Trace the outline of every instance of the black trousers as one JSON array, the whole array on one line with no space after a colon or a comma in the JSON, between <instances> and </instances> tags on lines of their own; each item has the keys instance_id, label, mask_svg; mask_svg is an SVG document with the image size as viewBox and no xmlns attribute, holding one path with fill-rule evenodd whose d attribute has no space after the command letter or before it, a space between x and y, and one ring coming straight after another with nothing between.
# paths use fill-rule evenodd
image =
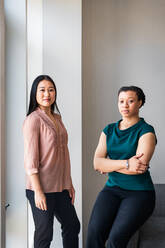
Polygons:
<instances>
[{"instance_id":1,"label":"black trousers","mask_svg":"<svg viewBox=\"0 0 165 248\"><path fill-rule=\"evenodd\" d=\"M107 240L107 248L126 248L129 241L131 237L139 228L149 217L152 213L154 209L155 205L155 191L136 191L124 190L118 187L111 187L105 186L98 196L95 203L88 226L87 243L86 248L105 248L105 244Z\"/></svg>"},{"instance_id":2,"label":"black trousers","mask_svg":"<svg viewBox=\"0 0 165 248\"><path fill-rule=\"evenodd\" d=\"M54 215L61 224L62 233L63 247L66 248L79 248L78 241L78 236L80 229L80 224L74 207L71 202L71 199L67 190L65 190L62 192L50 193L46 193L46 198L48 211L44 211L39 209L35 206L34 197L34 192L30 190L26 190L26 195L30 203L33 215L35 225L34 242L34 248L49 248L53 237L53 227Z\"/></svg>"}]
</instances>

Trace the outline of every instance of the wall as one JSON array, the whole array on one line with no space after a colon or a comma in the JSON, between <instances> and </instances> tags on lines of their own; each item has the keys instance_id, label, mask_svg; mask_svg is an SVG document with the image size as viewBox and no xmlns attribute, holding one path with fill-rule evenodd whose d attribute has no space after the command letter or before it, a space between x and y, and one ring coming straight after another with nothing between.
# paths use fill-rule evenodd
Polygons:
<instances>
[{"instance_id":1,"label":"wall","mask_svg":"<svg viewBox=\"0 0 165 248\"><path fill-rule=\"evenodd\" d=\"M117 110L115 104L115 90L116 60L116 50L115 27L116 29L115 20L115 1L99 1L93 0L89 1L85 0L83 2L83 51L82 55L83 61L83 70L82 74L83 80L83 230L84 246L85 244L87 227L93 204L97 194L104 184L107 178L103 175L101 176L93 170L93 156L101 131L106 124L113 121L117 118Z\"/></svg>"},{"instance_id":2,"label":"wall","mask_svg":"<svg viewBox=\"0 0 165 248\"><path fill-rule=\"evenodd\" d=\"M81 97L81 0L48 0L43 2L43 73L50 75L54 78L57 88L58 93L57 100L59 108L61 112L63 121L67 129L69 137L69 147L71 162L71 169L73 182L76 192L76 199L75 206L81 223L82 221L82 150L82 140L81 136L82 131L81 108L82 110ZM59 224L55 221L54 246L61 247L60 229ZM82 241L81 234L80 236L80 245Z\"/></svg>"},{"instance_id":3,"label":"wall","mask_svg":"<svg viewBox=\"0 0 165 248\"><path fill-rule=\"evenodd\" d=\"M39 75L43 73L43 20L43 1L41 0L28 0L27 3L27 87L26 91L27 97L26 104L28 109L30 92L32 83L35 78ZM33 247L34 225L30 204L28 204L28 244L28 248L29 248Z\"/></svg>"},{"instance_id":4,"label":"wall","mask_svg":"<svg viewBox=\"0 0 165 248\"><path fill-rule=\"evenodd\" d=\"M5 128L5 73L4 69L5 57L5 52L4 54L5 48L5 35L4 28L5 30L4 15L4 4L2 0L0 0L0 183L0 203L1 201L0 208L0 246L3 247L5 242L5 186L4 188L5 182L4 178L5 168L5 148L4 150L5 138L4 132Z\"/></svg>"},{"instance_id":5,"label":"wall","mask_svg":"<svg viewBox=\"0 0 165 248\"><path fill-rule=\"evenodd\" d=\"M43 2L42 0L38 0L32 1L34 0L28 0L27 3L27 87L28 95L29 95L32 83L34 79L35 78L40 74L42 74L43 70ZM27 100L27 104L28 106L28 102Z\"/></svg>"},{"instance_id":6,"label":"wall","mask_svg":"<svg viewBox=\"0 0 165 248\"><path fill-rule=\"evenodd\" d=\"M8 202L11 206L7 209L6 216L6 248L16 247L19 248L23 248L27 247L27 207L25 195L25 184L23 162L23 148L22 125L26 112L26 1L20 0L5 0L6 33L6 108L6 179L6 205Z\"/></svg>"},{"instance_id":7,"label":"wall","mask_svg":"<svg viewBox=\"0 0 165 248\"><path fill-rule=\"evenodd\" d=\"M98 140L100 133L107 123L115 121L120 118L117 107L117 92L120 86L134 84L143 88L147 101L140 115L155 127L157 135L158 142L154 156L151 163L151 173L155 183L164 183L165 168L163 165L164 160L163 152L165 135L164 132L164 123L165 119L162 113L164 109L164 96L165 86L164 82L165 74L164 66L165 58L165 35L164 31L165 15L165 2L161 0L156 1L152 0L105 0L101 1L97 0L84 0L83 3L83 98L83 214L84 244L86 239L87 226L92 207L98 193L101 189L107 179L104 175L100 175L93 170L93 156Z\"/></svg>"},{"instance_id":8,"label":"wall","mask_svg":"<svg viewBox=\"0 0 165 248\"><path fill-rule=\"evenodd\" d=\"M60 110L69 135L69 147L71 158L73 185L74 184L76 191L76 200L75 205L80 221L82 221L82 207L81 154L81 122L82 124L81 116L81 1L46 1L38 0L34 2L29 0L26 7L26 1L21 1L16 0L12 2L5 0L6 26L6 86L7 90L6 95L6 143L7 159L6 174L6 201L10 206L7 211L6 220L6 248L15 246L23 248L26 247L33 247L33 223L30 209L27 205L25 198L24 186L25 182L23 163L23 153L22 124L26 114L29 93L33 79L39 74L44 73L50 74L54 78L57 85L58 93L58 101ZM51 247L62 247L60 227L56 220L54 239ZM26 28L26 8L27 10L27 31ZM68 62L66 59L66 51L68 54ZM82 239L80 234L80 243L82 243ZM63 44L63 38L67 40ZM55 56L58 52L59 57ZM44 13L44 22L42 18ZM61 26L63 28L60 33ZM52 26L54 32L52 33Z\"/></svg>"},{"instance_id":9,"label":"wall","mask_svg":"<svg viewBox=\"0 0 165 248\"><path fill-rule=\"evenodd\" d=\"M55 80L58 90L58 103L69 134L69 146L71 157L73 182L77 191L76 198L76 207L80 220L82 220L82 207L83 213L84 243L86 238L87 225L92 207L97 194L106 181L106 176L102 176L93 171L93 156L101 130L108 122L112 122L120 118L117 108L117 90L121 85L133 83L143 88L147 98L147 102L141 113L144 118L154 125L157 133L158 143L154 157L151 164L151 172L155 183L164 183L163 151L164 131L163 133L164 115L160 113L164 106L164 68L165 48L164 20L165 4L164 0L101 0L83 0L83 101L83 127L81 117L81 22L81 1L71 0L48 0L43 2L43 61L42 68L43 72L51 75ZM22 248L27 247L27 206L25 201L24 186L23 154L21 126L26 112L26 26L26 1L15 0L11 1L5 0L6 22L6 100L6 117L7 121L6 132L7 151L6 184L6 202L11 204L7 211L6 220L6 227L7 239L6 248L13 247L13 244ZM59 224L55 223L55 229L54 243L61 245ZM81 132L83 128L83 157L81 153ZM80 187L83 180L83 189ZM83 200L80 198L83 191ZM81 181L81 174L84 179Z\"/></svg>"}]
</instances>

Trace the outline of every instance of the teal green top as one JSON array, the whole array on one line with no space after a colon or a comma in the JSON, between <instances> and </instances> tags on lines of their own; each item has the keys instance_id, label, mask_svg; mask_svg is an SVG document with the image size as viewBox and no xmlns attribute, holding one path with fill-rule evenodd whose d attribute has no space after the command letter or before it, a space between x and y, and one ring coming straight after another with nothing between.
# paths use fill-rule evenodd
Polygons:
<instances>
[{"instance_id":1,"label":"teal green top","mask_svg":"<svg viewBox=\"0 0 165 248\"><path fill-rule=\"evenodd\" d=\"M151 132L155 134L154 128L150 125L145 122L143 118L140 118L140 121L132 126L126 129L122 130L119 129L119 124L121 120L120 119L117 123L113 123L106 126L103 131L106 135L107 151L107 155L110 159L117 160L125 160L130 158L136 154L139 138L144 134ZM117 172L112 172L108 173L109 177L107 182L106 185L109 186L118 186L124 189L133 190L154 190L153 182L152 181L149 170L148 169L145 173L137 175L128 175Z\"/></svg>"}]
</instances>

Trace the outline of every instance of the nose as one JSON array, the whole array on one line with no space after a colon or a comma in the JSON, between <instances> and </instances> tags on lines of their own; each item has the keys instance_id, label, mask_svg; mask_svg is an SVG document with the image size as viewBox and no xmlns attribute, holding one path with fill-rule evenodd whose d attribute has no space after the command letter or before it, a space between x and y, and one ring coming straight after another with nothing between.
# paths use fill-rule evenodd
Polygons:
<instances>
[{"instance_id":1,"label":"nose","mask_svg":"<svg viewBox=\"0 0 165 248\"><path fill-rule=\"evenodd\" d=\"M45 90L44 94L45 96L49 96L49 91L47 90Z\"/></svg>"},{"instance_id":2,"label":"nose","mask_svg":"<svg viewBox=\"0 0 165 248\"><path fill-rule=\"evenodd\" d=\"M128 107L128 102L126 101L124 101L124 105L123 103L124 107Z\"/></svg>"}]
</instances>

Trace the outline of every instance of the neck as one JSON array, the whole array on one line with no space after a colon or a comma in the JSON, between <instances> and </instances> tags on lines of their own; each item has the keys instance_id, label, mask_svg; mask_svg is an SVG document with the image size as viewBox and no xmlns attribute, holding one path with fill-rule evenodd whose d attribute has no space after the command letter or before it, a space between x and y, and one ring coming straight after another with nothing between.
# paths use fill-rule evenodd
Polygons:
<instances>
[{"instance_id":1,"label":"neck","mask_svg":"<svg viewBox=\"0 0 165 248\"><path fill-rule=\"evenodd\" d=\"M132 117L130 118L124 117L121 122L121 123L123 127L123 128L127 128L135 124L140 120L139 116L134 116L136 117Z\"/></svg>"},{"instance_id":2,"label":"neck","mask_svg":"<svg viewBox=\"0 0 165 248\"><path fill-rule=\"evenodd\" d=\"M47 115L51 115L51 109L52 108L48 107L39 106L40 109L44 111Z\"/></svg>"}]
</instances>

